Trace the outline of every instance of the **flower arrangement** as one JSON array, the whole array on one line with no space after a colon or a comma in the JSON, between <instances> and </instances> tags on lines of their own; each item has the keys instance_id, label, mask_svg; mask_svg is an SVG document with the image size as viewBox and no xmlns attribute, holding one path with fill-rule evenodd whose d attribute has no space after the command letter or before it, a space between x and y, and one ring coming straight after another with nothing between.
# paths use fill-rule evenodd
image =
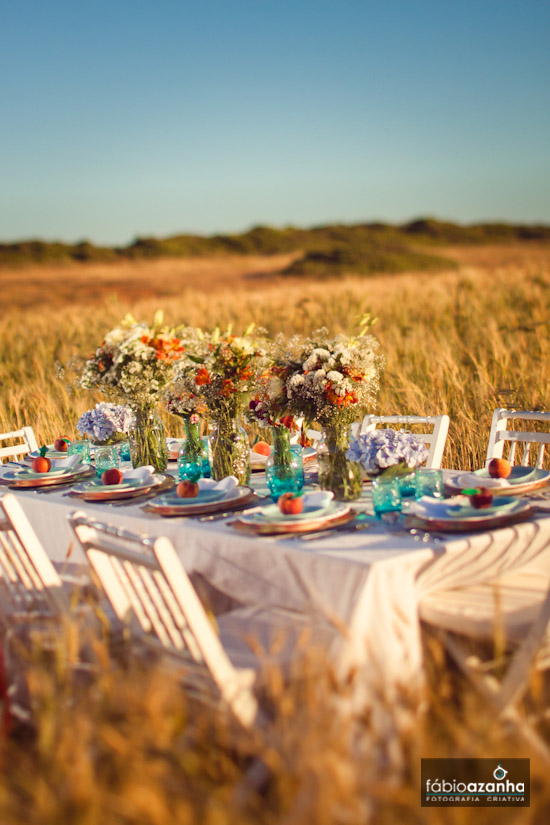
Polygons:
<instances>
[{"instance_id":1,"label":"flower arrangement","mask_svg":"<svg viewBox=\"0 0 550 825\"><path fill-rule=\"evenodd\" d=\"M425 444L420 436L404 431L398 431L391 429L382 429L356 436L351 442L347 455L350 460L360 463L368 475L373 476L382 474L399 475L407 473L424 464L428 457L428 451Z\"/></svg>"},{"instance_id":2,"label":"flower arrangement","mask_svg":"<svg viewBox=\"0 0 550 825\"><path fill-rule=\"evenodd\" d=\"M375 398L383 357L378 353L379 345L375 338L367 333L369 319L364 319L362 332L355 336L339 335L331 340L326 329L319 330L309 339L294 338L274 365L275 378L271 385L271 395L280 408L298 416L303 416L307 422L318 422L325 431L325 436L317 450L319 469L319 483L322 489L331 490L337 499L350 500L360 497L362 485L361 471L358 465L348 461L347 454L349 425L364 414Z\"/></svg>"},{"instance_id":3,"label":"flower arrangement","mask_svg":"<svg viewBox=\"0 0 550 825\"><path fill-rule=\"evenodd\" d=\"M133 409L153 409L158 402L162 390L172 378L174 365L182 356L186 348L187 328L170 329L163 326L163 313L158 311L151 326L135 320L129 313L118 326L108 332L92 357L85 362L80 378L80 386L86 389L98 389L109 398L128 402Z\"/></svg>"},{"instance_id":4,"label":"flower arrangement","mask_svg":"<svg viewBox=\"0 0 550 825\"><path fill-rule=\"evenodd\" d=\"M82 436L87 435L95 444L108 444L126 437L134 420L134 416L130 407L126 405L117 405L107 402L100 402L92 409L87 411L81 415L77 423L77 429Z\"/></svg>"},{"instance_id":5,"label":"flower arrangement","mask_svg":"<svg viewBox=\"0 0 550 825\"><path fill-rule=\"evenodd\" d=\"M174 403L187 414L191 412L206 409L214 427L212 442L212 473L215 480L233 474L243 483L247 482L250 472L248 439L236 420L246 407L249 395L258 377L267 367L266 347L252 335L255 327L252 323L241 336L234 335L231 327L224 331L217 328L211 332L195 331L195 337L184 358L177 368L176 377L170 390L172 394L172 409L176 409Z\"/></svg>"},{"instance_id":6,"label":"flower arrangement","mask_svg":"<svg viewBox=\"0 0 550 825\"><path fill-rule=\"evenodd\" d=\"M102 343L84 365L80 378L80 386L87 389L98 389L109 398L126 402L131 406L135 414L135 422L129 431L130 449L133 466L152 465L161 473L167 466L167 458L164 428L155 411L161 392L173 377L174 366L184 354L189 330L183 326L173 330L163 326L163 312L157 311L151 326L136 320L128 314L119 325L107 333Z\"/></svg>"},{"instance_id":7,"label":"flower arrangement","mask_svg":"<svg viewBox=\"0 0 550 825\"><path fill-rule=\"evenodd\" d=\"M275 367L278 381L272 381L271 394L278 403L292 414L305 417L308 422L317 421L323 428L346 425L364 414L375 398L378 387L379 375L385 359L378 353L379 345L374 337L365 333L352 337L340 335L333 339L328 338L327 330L322 329L306 340L292 339L289 348L278 361Z\"/></svg>"},{"instance_id":8,"label":"flower arrangement","mask_svg":"<svg viewBox=\"0 0 550 825\"><path fill-rule=\"evenodd\" d=\"M230 326L224 333L217 328L211 332L196 330L196 336L185 357L178 365L175 379L170 389L173 409L177 407L187 413L205 408L213 418L228 414L235 416L243 411L251 391L259 374L266 366L266 351L252 335L254 325L250 325L242 336L235 336Z\"/></svg>"}]
</instances>

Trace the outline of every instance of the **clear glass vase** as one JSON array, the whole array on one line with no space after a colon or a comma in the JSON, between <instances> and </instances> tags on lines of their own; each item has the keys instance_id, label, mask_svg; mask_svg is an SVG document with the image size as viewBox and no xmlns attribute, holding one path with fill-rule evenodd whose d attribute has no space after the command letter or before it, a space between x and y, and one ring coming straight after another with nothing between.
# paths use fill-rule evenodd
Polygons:
<instances>
[{"instance_id":1,"label":"clear glass vase","mask_svg":"<svg viewBox=\"0 0 550 825\"><path fill-rule=\"evenodd\" d=\"M167 449L164 425L156 412L150 409L136 409L135 414L135 419L129 430L130 456L134 468L146 465L152 465L157 472L163 472L167 466Z\"/></svg>"},{"instance_id":2,"label":"clear glass vase","mask_svg":"<svg viewBox=\"0 0 550 825\"><path fill-rule=\"evenodd\" d=\"M196 416L184 416L183 421L185 432L185 439L182 443L179 453L177 465L179 478L183 480L197 481L200 478L209 474L210 467L209 463L207 447L201 435L201 420ZM208 474L205 471L208 466Z\"/></svg>"},{"instance_id":3,"label":"clear glass vase","mask_svg":"<svg viewBox=\"0 0 550 825\"><path fill-rule=\"evenodd\" d=\"M266 480L273 500L277 501L280 495L287 492L298 493L304 488L304 472L300 448L293 448L290 442L290 430L285 427L272 427L272 450L266 461Z\"/></svg>"},{"instance_id":4,"label":"clear glass vase","mask_svg":"<svg viewBox=\"0 0 550 825\"><path fill-rule=\"evenodd\" d=\"M250 480L250 448L247 435L238 418L224 416L212 421L212 434L210 443L212 456L212 478L219 480L231 475L235 476L241 485L247 485Z\"/></svg>"},{"instance_id":5,"label":"clear glass vase","mask_svg":"<svg viewBox=\"0 0 550 825\"><path fill-rule=\"evenodd\" d=\"M318 465L318 478L321 489L332 491L336 500L345 501L355 500L361 496L363 484L361 466L356 462L351 461L345 456L349 446L349 431L347 427L335 425L326 429L316 448Z\"/></svg>"}]
</instances>

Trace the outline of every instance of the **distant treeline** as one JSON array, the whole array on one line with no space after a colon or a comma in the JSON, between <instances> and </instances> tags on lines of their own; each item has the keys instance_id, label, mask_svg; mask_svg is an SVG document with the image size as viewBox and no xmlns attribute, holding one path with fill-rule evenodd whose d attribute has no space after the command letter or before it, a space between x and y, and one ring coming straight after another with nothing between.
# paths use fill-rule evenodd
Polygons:
<instances>
[{"instance_id":1,"label":"distant treeline","mask_svg":"<svg viewBox=\"0 0 550 825\"><path fill-rule=\"evenodd\" d=\"M180 235L163 239L139 238L125 247L99 247L87 241L71 244L33 240L0 245L0 266L20 266L74 262L110 262L167 258L184 258L235 255L269 255L300 252L301 256L285 270L288 274L322 276L346 271L364 273L435 269L444 266L454 266L454 262L437 254L437 247L446 245L502 243L524 241L550 241L550 225L515 225L504 223L484 223L465 226L428 218L422 218L402 225L379 223L348 225L339 224L303 229L293 227L277 228L259 225L242 234L205 236L195 235Z\"/></svg>"}]
</instances>

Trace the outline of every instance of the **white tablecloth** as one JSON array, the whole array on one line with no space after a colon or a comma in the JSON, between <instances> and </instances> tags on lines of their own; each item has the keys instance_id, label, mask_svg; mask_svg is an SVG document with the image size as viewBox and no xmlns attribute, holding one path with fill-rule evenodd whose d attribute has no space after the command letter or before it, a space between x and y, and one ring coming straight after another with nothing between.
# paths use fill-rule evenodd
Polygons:
<instances>
[{"instance_id":1,"label":"white tablecloth","mask_svg":"<svg viewBox=\"0 0 550 825\"><path fill-rule=\"evenodd\" d=\"M332 653L339 669L364 665L372 678L388 687L411 686L421 680L422 660L417 606L423 593L489 579L502 571L532 563L550 567L550 517L543 514L528 522L490 532L450 537L438 543L431 540L426 543L411 536L390 534L380 522L358 533L339 533L307 542L270 537L244 536L222 521L205 523L189 518L163 518L141 511L139 503L117 508L104 504L82 503L59 492L42 495L32 491L17 491L17 496L51 559L58 564L83 565L87 562L67 522L67 515L79 508L103 521L140 533L169 536L187 570L201 573L210 583L227 595L248 605L275 605L314 614L319 621L331 621L341 632Z\"/></svg>"}]
</instances>

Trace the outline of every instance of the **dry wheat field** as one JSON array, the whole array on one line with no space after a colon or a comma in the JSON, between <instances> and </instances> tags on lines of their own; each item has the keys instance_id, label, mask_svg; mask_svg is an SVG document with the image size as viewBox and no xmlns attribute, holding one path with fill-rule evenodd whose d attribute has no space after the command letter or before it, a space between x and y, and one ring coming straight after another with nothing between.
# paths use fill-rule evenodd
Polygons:
<instances>
[{"instance_id":1,"label":"dry wheat field","mask_svg":"<svg viewBox=\"0 0 550 825\"><path fill-rule=\"evenodd\" d=\"M386 709L384 725L373 713L354 720L334 712L334 703L345 703L345 688L336 689L328 669L284 690L276 673L268 686L273 717L264 731L248 735L228 728L229 723L193 706L178 690L176 681L148 666L115 657L104 640L92 640L96 669L84 683L71 677L66 662L75 643L73 628L50 656L34 655L29 683L37 729L0 740L0 825L221 825L254 823L264 825L389 825L397 822L460 825L471 820L469 809L421 809L418 799L421 756L532 756L504 725L496 724L452 672L440 670L419 705L404 696ZM57 370L76 356L87 356L105 333L130 309L137 318L150 319L159 307L169 321L204 326L232 324L243 329L252 320L272 334L311 331L324 324L331 332L350 331L365 311L378 319L373 327L386 359L376 411L380 413L448 413L452 422L443 466L473 468L483 462L492 411L497 406L550 410L550 248L525 244L518 246L453 248L458 270L362 278L352 276L319 283L280 276L290 257L163 261L115 266L83 265L0 273L0 292L4 296L0 319L0 432L29 422L44 444L62 432L73 435L77 418L92 400L71 390L68 373ZM548 765L531 758L531 808L476 811L476 820L490 825L543 823L550 808ZM268 764L272 777L262 793L239 794L244 771L257 754ZM527 711L550 727L544 684L533 682ZM432 648L431 661L442 666L442 651Z\"/></svg>"}]
</instances>

